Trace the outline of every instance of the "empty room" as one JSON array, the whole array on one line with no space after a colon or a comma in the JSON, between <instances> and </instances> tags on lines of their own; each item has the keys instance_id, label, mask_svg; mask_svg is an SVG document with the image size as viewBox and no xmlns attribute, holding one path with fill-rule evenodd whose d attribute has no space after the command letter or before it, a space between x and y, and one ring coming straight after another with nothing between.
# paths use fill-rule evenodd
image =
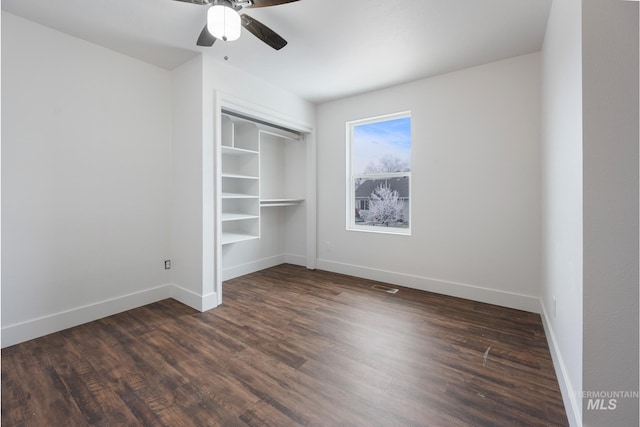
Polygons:
<instances>
[{"instance_id":1,"label":"empty room","mask_svg":"<svg viewBox=\"0 0 640 427\"><path fill-rule=\"evenodd\" d=\"M633 426L639 425L639 38L639 2L616 0L3 0L1 28L1 423L7 426Z\"/></svg>"}]
</instances>

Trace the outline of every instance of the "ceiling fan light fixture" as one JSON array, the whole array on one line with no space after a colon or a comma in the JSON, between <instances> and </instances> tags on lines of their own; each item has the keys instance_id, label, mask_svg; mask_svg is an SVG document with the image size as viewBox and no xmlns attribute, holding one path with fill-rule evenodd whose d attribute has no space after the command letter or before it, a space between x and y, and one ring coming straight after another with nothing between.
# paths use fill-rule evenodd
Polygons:
<instances>
[{"instance_id":1,"label":"ceiling fan light fixture","mask_svg":"<svg viewBox=\"0 0 640 427\"><path fill-rule=\"evenodd\" d=\"M227 41L237 40L240 36L241 32L241 18L237 11L225 4L215 4L209 8L207 14L207 29L215 38Z\"/></svg>"}]
</instances>

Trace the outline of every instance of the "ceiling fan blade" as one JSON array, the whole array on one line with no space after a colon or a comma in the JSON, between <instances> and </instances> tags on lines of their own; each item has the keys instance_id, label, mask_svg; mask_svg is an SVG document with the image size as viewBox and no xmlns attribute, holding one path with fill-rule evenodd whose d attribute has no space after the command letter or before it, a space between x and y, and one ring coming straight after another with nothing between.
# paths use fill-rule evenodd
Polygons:
<instances>
[{"instance_id":1,"label":"ceiling fan blade","mask_svg":"<svg viewBox=\"0 0 640 427\"><path fill-rule=\"evenodd\" d=\"M265 25L253 18L245 14L241 15L241 23L243 27L255 36L276 50L282 49L287 43L287 41Z\"/></svg>"},{"instance_id":2,"label":"ceiling fan blade","mask_svg":"<svg viewBox=\"0 0 640 427\"><path fill-rule=\"evenodd\" d=\"M289 3L294 2L299 0L253 0L253 5L246 7L255 8L256 8L272 6ZM179 0L182 1L189 1L187 0Z\"/></svg>"},{"instance_id":3,"label":"ceiling fan blade","mask_svg":"<svg viewBox=\"0 0 640 427\"><path fill-rule=\"evenodd\" d=\"M174 0L177 1L196 4L201 5L206 5L211 4L212 0Z\"/></svg>"},{"instance_id":4,"label":"ceiling fan blade","mask_svg":"<svg viewBox=\"0 0 640 427\"><path fill-rule=\"evenodd\" d=\"M216 39L208 30L207 25L205 25L198 38L197 43L198 46L209 47L213 45L215 43Z\"/></svg>"}]
</instances>

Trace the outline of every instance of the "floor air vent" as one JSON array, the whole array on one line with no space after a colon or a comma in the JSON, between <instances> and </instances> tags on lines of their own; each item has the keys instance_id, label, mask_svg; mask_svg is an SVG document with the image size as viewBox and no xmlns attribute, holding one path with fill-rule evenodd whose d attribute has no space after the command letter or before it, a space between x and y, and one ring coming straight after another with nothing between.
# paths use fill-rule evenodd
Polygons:
<instances>
[{"instance_id":1,"label":"floor air vent","mask_svg":"<svg viewBox=\"0 0 640 427\"><path fill-rule=\"evenodd\" d=\"M373 284L372 289L385 292L392 294L394 294L398 292L398 290L397 288L393 288L381 285L374 285Z\"/></svg>"}]
</instances>

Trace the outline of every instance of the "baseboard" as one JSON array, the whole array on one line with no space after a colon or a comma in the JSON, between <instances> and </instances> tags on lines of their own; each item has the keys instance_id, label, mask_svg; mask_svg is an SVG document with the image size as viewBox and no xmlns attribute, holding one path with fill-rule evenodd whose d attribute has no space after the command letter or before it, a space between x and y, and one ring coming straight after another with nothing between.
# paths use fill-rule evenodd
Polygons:
<instances>
[{"instance_id":1,"label":"baseboard","mask_svg":"<svg viewBox=\"0 0 640 427\"><path fill-rule=\"evenodd\" d=\"M159 301L168 298L172 298L196 310L203 312L218 306L218 298L215 292L202 296L180 287L172 284L168 284L154 288L110 299L44 316L15 324L1 327L1 347L3 348L96 320Z\"/></svg>"},{"instance_id":2,"label":"baseboard","mask_svg":"<svg viewBox=\"0 0 640 427\"><path fill-rule=\"evenodd\" d=\"M306 267L307 263L307 259L305 256L293 254L285 254L284 257L284 263L300 266Z\"/></svg>"},{"instance_id":3,"label":"baseboard","mask_svg":"<svg viewBox=\"0 0 640 427\"><path fill-rule=\"evenodd\" d=\"M581 402L578 401L578 394L574 389L567 373L566 366L564 362L550 321L545 307L541 300L540 304L542 321L553 362L554 367L558 381L560 387L564 405L570 426L574 427L578 427L582 426Z\"/></svg>"},{"instance_id":4,"label":"baseboard","mask_svg":"<svg viewBox=\"0 0 640 427\"><path fill-rule=\"evenodd\" d=\"M287 253L285 254L281 254L269 257L243 264L223 269L222 274L222 280L228 280L248 274L285 263L301 266L306 266L307 260L305 256Z\"/></svg>"},{"instance_id":5,"label":"baseboard","mask_svg":"<svg viewBox=\"0 0 640 427\"><path fill-rule=\"evenodd\" d=\"M183 288L176 285L171 285L170 297L192 308L201 312L207 311L217 306L218 302L217 293L213 292L203 296Z\"/></svg>"},{"instance_id":6,"label":"baseboard","mask_svg":"<svg viewBox=\"0 0 640 427\"><path fill-rule=\"evenodd\" d=\"M428 278L372 268L348 264L322 259L317 259L317 265L318 269L369 279L426 291L488 303L531 312L539 313L540 307L539 299L537 297L470 285Z\"/></svg>"},{"instance_id":7,"label":"baseboard","mask_svg":"<svg viewBox=\"0 0 640 427\"><path fill-rule=\"evenodd\" d=\"M286 256L283 254L265 258L231 267L224 268L222 271L222 281L228 280L248 274L285 263Z\"/></svg>"},{"instance_id":8,"label":"baseboard","mask_svg":"<svg viewBox=\"0 0 640 427\"><path fill-rule=\"evenodd\" d=\"M171 285L163 285L158 287L118 297L79 307L30 320L2 327L1 342L2 348L23 342L86 323L119 313L171 297Z\"/></svg>"}]
</instances>

